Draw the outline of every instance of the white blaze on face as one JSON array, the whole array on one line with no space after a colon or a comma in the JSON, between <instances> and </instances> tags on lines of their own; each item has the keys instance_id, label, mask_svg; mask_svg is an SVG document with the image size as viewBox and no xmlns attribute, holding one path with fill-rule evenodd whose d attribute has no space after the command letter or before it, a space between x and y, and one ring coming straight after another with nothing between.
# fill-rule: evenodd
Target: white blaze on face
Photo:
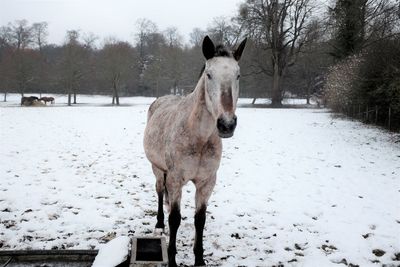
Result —
<instances>
[{"instance_id":1,"label":"white blaze on face","mask_svg":"<svg viewBox=\"0 0 400 267\"><path fill-rule=\"evenodd\" d=\"M206 62L205 73L206 103L208 109L216 120L222 116L225 120L230 120L234 117L239 91L239 83L240 69L236 60L229 57L214 57Z\"/></svg>"}]
</instances>

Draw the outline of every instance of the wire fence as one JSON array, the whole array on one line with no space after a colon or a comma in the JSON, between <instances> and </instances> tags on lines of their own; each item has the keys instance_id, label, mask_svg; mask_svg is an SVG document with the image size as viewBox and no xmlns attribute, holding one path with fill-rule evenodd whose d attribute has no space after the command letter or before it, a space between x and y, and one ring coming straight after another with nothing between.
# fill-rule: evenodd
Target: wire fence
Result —
<instances>
[{"instance_id":1,"label":"wire fence","mask_svg":"<svg viewBox=\"0 0 400 267\"><path fill-rule=\"evenodd\" d=\"M351 105L347 107L344 113L348 116L359 120L365 123L378 125L383 127L391 131L398 131L400 128L400 121L399 114L394 114L392 107L384 107L376 105L375 106L363 105Z\"/></svg>"}]
</instances>

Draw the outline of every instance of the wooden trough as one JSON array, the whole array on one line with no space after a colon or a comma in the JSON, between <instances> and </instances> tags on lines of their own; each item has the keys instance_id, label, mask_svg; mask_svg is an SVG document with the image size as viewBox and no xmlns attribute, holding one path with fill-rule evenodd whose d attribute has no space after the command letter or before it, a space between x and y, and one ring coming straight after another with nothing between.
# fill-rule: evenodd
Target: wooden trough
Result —
<instances>
[{"instance_id":1,"label":"wooden trough","mask_svg":"<svg viewBox=\"0 0 400 267\"><path fill-rule=\"evenodd\" d=\"M144 237L138 238L134 237L132 240L132 250L130 266L128 267L140 267L145 266L163 267L168 265L168 261L167 250L166 242L164 237L152 238Z\"/></svg>"},{"instance_id":2,"label":"wooden trough","mask_svg":"<svg viewBox=\"0 0 400 267\"><path fill-rule=\"evenodd\" d=\"M90 267L92 264L99 250L0 250L0 266L3 267L65 267ZM127 260L116 267L161 267L168 266L167 250L165 238L163 237L134 237L132 240L132 247Z\"/></svg>"},{"instance_id":3,"label":"wooden trough","mask_svg":"<svg viewBox=\"0 0 400 267\"><path fill-rule=\"evenodd\" d=\"M4 250L6 251L0 251L0 266L5 267L17 267L50 266L59 267L63 266L74 267L90 267L96 256L99 250L8 250L10 251Z\"/></svg>"}]
</instances>

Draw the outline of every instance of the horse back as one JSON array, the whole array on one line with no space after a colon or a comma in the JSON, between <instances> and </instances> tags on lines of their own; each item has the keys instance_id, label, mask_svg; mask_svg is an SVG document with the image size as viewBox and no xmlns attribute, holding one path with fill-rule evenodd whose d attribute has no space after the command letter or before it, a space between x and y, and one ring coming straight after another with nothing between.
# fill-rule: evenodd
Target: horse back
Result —
<instances>
[{"instance_id":1,"label":"horse back","mask_svg":"<svg viewBox=\"0 0 400 267\"><path fill-rule=\"evenodd\" d=\"M167 110L173 107L177 104L179 103L182 98L183 97L171 95L167 95L156 99L150 106L148 112L147 120L148 122L156 111L160 111L162 112Z\"/></svg>"}]
</instances>

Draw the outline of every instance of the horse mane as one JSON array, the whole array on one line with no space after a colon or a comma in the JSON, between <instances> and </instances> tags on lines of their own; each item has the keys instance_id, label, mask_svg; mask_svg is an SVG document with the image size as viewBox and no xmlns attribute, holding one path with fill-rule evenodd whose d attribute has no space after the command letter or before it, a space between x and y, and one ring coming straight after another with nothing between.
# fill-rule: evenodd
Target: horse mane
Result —
<instances>
[{"instance_id":1,"label":"horse mane","mask_svg":"<svg viewBox=\"0 0 400 267\"><path fill-rule=\"evenodd\" d=\"M214 57L233 57L233 55L231 51L229 50L224 46L220 44L216 46L215 53Z\"/></svg>"},{"instance_id":2,"label":"horse mane","mask_svg":"<svg viewBox=\"0 0 400 267\"><path fill-rule=\"evenodd\" d=\"M228 57L233 58L233 55L231 51L227 49L224 45L220 44L216 46L215 51L214 57ZM199 78L201 77L205 69L205 63L202 68L200 73Z\"/></svg>"}]
</instances>

